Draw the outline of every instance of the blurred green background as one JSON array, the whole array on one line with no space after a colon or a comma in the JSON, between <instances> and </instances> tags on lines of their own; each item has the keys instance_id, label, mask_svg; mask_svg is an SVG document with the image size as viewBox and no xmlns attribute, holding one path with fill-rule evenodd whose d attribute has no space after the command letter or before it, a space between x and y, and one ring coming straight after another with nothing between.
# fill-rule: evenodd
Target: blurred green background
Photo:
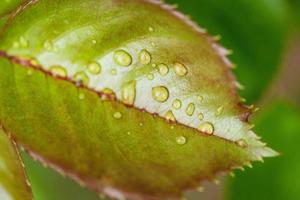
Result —
<instances>
[{"instance_id":1,"label":"blurred green background","mask_svg":"<svg viewBox=\"0 0 300 200\"><path fill-rule=\"evenodd\" d=\"M192 192L186 194L187 199L196 200L217 200L221 199L234 200L277 200L295 200L300 199L300 158L298 154L300 137L300 19L300 0L167 0L168 3L178 5L178 9L190 17L213 35L221 35L220 43L234 52L229 58L238 66L234 71L239 81L245 86L245 90L240 91L241 96L247 99L247 104L257 104L262 109L251 119L256 125L255 131L273 148L282 153L280 157L265 160L265 164L255 163L253 169L247 168L245 172L237 172L235 178L225 178L220 185L207 184L207 190L202 193ZM97 195L86 190L74 183L32 161L28 156L24 154L25 162L36 200L91 200L98 199Z\"/></svg>"}]
</instances>

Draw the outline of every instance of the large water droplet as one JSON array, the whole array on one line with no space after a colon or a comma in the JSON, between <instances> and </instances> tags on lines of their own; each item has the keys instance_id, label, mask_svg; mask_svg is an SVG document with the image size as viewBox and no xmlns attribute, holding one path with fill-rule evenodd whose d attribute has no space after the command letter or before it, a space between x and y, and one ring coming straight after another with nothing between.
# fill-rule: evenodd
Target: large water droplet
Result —
<instances>
[{"instance_id":1,"label":"large water droplet","mask_svg":"<svg viewBox=\"0 0 300 200\"><path fill-rule=\"evenodd\" d=\"M178 76L185 76L188 72L187 68L182 64L177 62L177 63L174 64L174 68L175 72Z\"/></svg>"},{"instance_id":2,"label":"large water droplet","mask_svg":"<svg viewBox=\"0 0 300 200\"><path fill-rule=\"evenodd\" d=\"M151 55L147 50L143 49L139 54L139 62L142 64L146 65L150 63L151 61Z\"/></svg>"},{"instance_id":3,"label":"large water droplet","mask_svg":"<svg viewBox=\"0 0 300 200\"><path fill-rule=\"evenodd\" d=\"M115 51L114 55L114 59L115 63L121 66L127 67L132 64L132 59L131 55L127 52L123 50L119 50Z\"/></svg>"},{"instance_id":4,"label":"large water droplet","mask_svg":"<svg viewBox=\"0 0 300 200\"><path fill-rule=\"evenodd\" d=\"M195 108L195 104L194 103L190 103L190 105L189 103L186 109L186 113L188 116L192 116L194 114Z\"/></svg>"},{"instance_id":5,"label":"large water droplet","mask_svg":"<svg viewBox=\"0 0 300 200\"><path fill-rule=\"evenodd\" d=\"M134 80L129 82L128 82L123 85L122 88L122 100L125 104L129 105L133 105L135 100L136 94L136 81Z\"/></svg>"},{"instance_id":6,"label":"large water droplet","mask_svg":"<svg viewBox=\"0 0 300 200\"><path fill-rule=\"evenodd\" d=\"M89 81L89 77L83 72L79 72L74 75L74 79L77 83L85 85L88 85Z\"/></svg>"},{"instance_id":7,"label":"large water droplet","mask_svg":"<svg viewBox=\"0 0 300 200\"><path fill-rule=\"evenodd\" d=\"M161 75L164 76L168 74L169 70L168 66L164 64L159 64L157 67L158 70Z\"/></svg>"},{"instance_id":8,"label":"large water droplet","mask_svg":"<svg viewBox=\"0 0 300 200\"><path fill-rule=\"evenodd\" d=\"M113 115L114 118L117 119L121 119L122 118L122 114L119 112L115 112Z\"/></svg>"},{"instance_id":9,"label":"large water droplet","mask_svg":"<svg viewBox=\"0 0 300 200\"><path fill-rule=\"evenodd\" d=\"M96 74L94 75L99 74L101 73L101 65L99 63L95 62L91 63L88 65L88 71L92 74Z\"/></svg>"},{"instance_id":10,"label":"large water droplet","mask_svg":"<svg viewBox=\"0 0 300 200\"><path fill-rule=\"evenodd\" d=\"M179 109L180 109L182 104L180 100L179 99L175 99L172 104L172 106L173 108L178 110Z\"/></svg>"},{"instance_id":11,"label":"large water droplet","mask_svg":"<svg viewBox=\"0 0 300 200\"><path fill-rule=\"evenodd\" d=\"M67 77L65 76L67 76L67 70L64 68L60 66L53 66L49 68L50 72L55 76Z\"/></svg>"},{"instance_id":12,"label":"large water droplet","mask_svg":"<svg viewBox=\"0 0 300 200\"><path fill-rule=\"evenodd\" d=\"M170 109L169 112L168 110L165 116L165 117L168 121L175 122L176 120L176 119L172 111Z\"/></svg>"},{"instance_id":13,"label":"large water droplet","mask_svg":"<svg viewBox=\"0 0 300 200\"><path fill-rule=\"evenodd\" d=\"M198 130L202 132L210 135L214 133L214 128L213 124L209 122L206 122L202 124L198 127Z\"/></svg>"},{"instance_id":14,"label":"large water droplet","mask_svg":"<svg viewBox=\"0 0 300 200\"><path fill-rule=\"evenodd\" d=\"M178 136L176 139L176 143L180 145L182 145L186 144L186 140L187 142L186 137L182 136Z\"/></svg>"},{"instance_id":15,"label":"large water droplet","mask_svg":"<svg viewBox=\"0 0 300 200\"><path fill-rule=\"evenodd\" d=\"M167 101L167 100L169 97L169 92L167 88L163 86L158 86L153 88L152 89L152 96L154 99L155 100L159 102L163 102Z\"/></svg>"}]
</instances>

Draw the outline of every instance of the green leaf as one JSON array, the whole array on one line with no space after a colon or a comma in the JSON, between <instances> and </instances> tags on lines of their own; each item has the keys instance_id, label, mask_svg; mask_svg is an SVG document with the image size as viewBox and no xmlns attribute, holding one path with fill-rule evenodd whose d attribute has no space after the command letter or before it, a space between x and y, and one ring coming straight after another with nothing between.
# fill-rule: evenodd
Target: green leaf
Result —
<instances>
[{"instance_id":1,"label":"green leaf","mask_svg":"<svg viewBox=\"0 0 300 200\"><path fill-rule=\"evenodd\" d=\"M9 13L15 9L24 2L26 1L24 0L2 0L0 3L0 18L5 15Z\"/></svg>"},{"instance_id":2,"label":"green leaf","mask_svg":"<svg viewBox=\"0 0 300 200\"><path fill-rule=\"evenodd\" d=\"M299 148L300 134L299 135L300 125L300 116L299 108L295 107L284 102L278 102L270 105L268 109L259 116L256 120L257 128L255 129L263 134L263 138L270 143L274 144L275 148L280 150L282 154L279 158L269 161L263 165L255 166L254 169L248 170L248 173L242 174L239 173L236 178L231 180L228 189L228 200L237 200L241 199L246 200L250 200L254 199L261 200L269 199L276 200L280 200L284 199L289 200L300 199L300 194L299 189L300 181L298 177L300 176L300 158L296 154ZM250 188L255 188L255 192L248 189Z\"/></svg>"},{"instance_id":3,"label":"green leaf","mask_svg":"<svg viewBox=\"0 0 300 200\"><path fill-rule=\"evenodd\" d=\"M214 179L217 172L229 171L255 160L260 160L265 156L273 156L277 153L266 147L251 130L251 126L246 121L252 109L242 105L236 91L236 82L229 69L230 63L226 58L226 50L217 45L214 40L180 14L169 7L156 1L76 0L51 0L40 0L31 4L19 12L9 22L0 39L1 58L0 65L0 118L5 128L13 133L19 144L29 151L31 155L44 163L96 191L118 198L125 197L135 199L151 198L155 199L178 198L183 190L197 187L202 180Z\"/></svg>"},{"instance_id":4,"label":"green leaf","mask_svg":"<svg viewBox=\"0 0 300 200\"><path fill-rule=\"evenodd\" d=\"M180 10L189 15L203 27L207 29L212 34L221 36L221 42L226 48L232 49L233 53L230 57L237 66L236 75L246 89L240 92L242 96L246 98L248 102L256 102L263 94L278 71L278 68L282 62L282 58L289 35L291 22L291 12L287 4L286 0L250 0L248 1L242 0L168 0L168 2L177 3Z\"/></svg>"},{"instance_id":5,"label":"green leaf","mask_svg":"<svg viewBox=\"0 0 300 200\"><path fill-rule=\"evenodd\" d=\"M22 155L28 176L28 178L32 186L32 190L33 194L35 200L83 200L81 199L88 200L99 200L99 197L93 193L88 191L72 181L49 169L44 167L39 163L32 160L29 155L23 152Z\"/></svg>"},{"instance_id":6,"label":"green leaf","mask_svg":"<svg viewBox=\"0 0 300 200\"><path fill-rule=\"evenodd\" d=\"M0 127L0 200L32 200L32 196L30 187L28 184L20 158L15 145L8 137L3 131Z\"/></svg>"}]
</instances>

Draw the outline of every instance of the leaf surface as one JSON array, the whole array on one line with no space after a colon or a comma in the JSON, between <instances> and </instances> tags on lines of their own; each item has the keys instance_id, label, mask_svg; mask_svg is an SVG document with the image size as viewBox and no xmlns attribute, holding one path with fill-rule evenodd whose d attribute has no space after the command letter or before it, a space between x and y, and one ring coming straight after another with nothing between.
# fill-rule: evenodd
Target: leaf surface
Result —
<instances>
[{"instance_id":1,"label":"leaf surface","mask_svg":"<svg viewBox=\"0 0 300 200\"><path fill-rule=\"evenodd\" d=\"M0 127L0 200L32 200L31 188L28 184L26 176L18 153L16 149L16 145L11 141Z\"/></svg>"},{"instance_id":2,"label":"leaf surface","mask_svg":"<svg viewBox=\"0 0 300 200\"><path fill-rule=\"evenodd\" d=\"M182 190L194 188L204 179L214 179L217 172L228 171L254 160L261 160L263 156L273 156L277 154L260 142L247 122L251 109L242 105L236 92L236 82L230 71L231 64L226 57L227 51L221 47L201 29L170 7L157 1L117 1L75 0L53 1L41 0L33 1L11 19L0 37L1 60L0 75L0 119L6 129L12 132L17 141L21 144L36 158L94 190L118 198L126 197L132 199L176 199L180 197Z\"/></svg>"}]
</instances>

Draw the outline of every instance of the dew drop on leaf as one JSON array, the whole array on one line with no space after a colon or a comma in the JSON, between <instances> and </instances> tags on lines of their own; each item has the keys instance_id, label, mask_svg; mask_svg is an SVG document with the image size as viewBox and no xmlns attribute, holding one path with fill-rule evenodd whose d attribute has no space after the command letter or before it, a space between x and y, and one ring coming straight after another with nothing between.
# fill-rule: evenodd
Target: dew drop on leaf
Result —
<instances>
[{"instance_id":1,"label":"dew drop on leaf","mask_svg":"<svg viewBox=\"0 0 300 200\"><path fill-rule=\"evenodd\" d=\"M206 122L202 124L198 127L198 130L202 132L210 135L214 133L214 128L213 124L209 122Z\"/></svg>"},{"instance_id":2,"label":"dew drop on leaf","mask_svg":"<svg viewBox=\"0 0 300 200\"><path fill-rule=\"evenodd\" d=\"M151 73L150 72L147 76L148 80L153 80L154 79L154 75Z\"/></svg>"},{"instance_id":3,"label":"dew drop on leaf","mask_svg":"<svg viewBox=\"0 0 300 200\"><path fill-rule=\"evenodd\" d=\"M113 115L114 118L117 119L121 119L122 118L122 114L119 112L115 112Z\"/></svg>"},{"instance_id":4,"label":"dew drop on leaf","mask_svg":"<svg viewBox=\"0 0 300 200\"><path fill-rule=\"evenodd\" d=\"M185 76L188 72L187 68L182 64L177 62L177 63L174 64L174 68L175 72L178 76Z\"/></svg>"},{"instance_id":5,"label":"dew drop on leaf","mask_svg":"<svg viewBox=\"0 0 300 200\"><path fill-rule=\"evenodd\" d=\"M54 76L58 76L65 77L67 76L67 70L64 68L60 66L53 66L49 68L49 70Z\"/></svg>"},{"instance_id":6,"label":"dew drop on leaf","mask_svg":"<svg viewBox=\"0 0 300 200\"><path fill-rule=\"evenodd\" d=\"M163 102L167 101L167 100L169 97L169 92L167 88L163 86L159 86L152 88L152 95L153 99L159 102Z\"/></svg>"},{"instance_id":7,"label":"dew drop on leaf","mask_svg":"<svg viewBox=\"0 0 300 200\"><path fill-rule=\"evenodd\" d=\"M179 109L180 109L182 104L180 100L179 99L175 99L172 104L172 106L173 108L178 110Z\"/></svg>"},{"instance_id":8,"label":"dew drop on leaf","mask_svg":"<svg viewBox=\"0 0 300 200\"><path fill-rule=\"evenodd\" d=\"M176 121L176 119L172 111L170 110L166 112L168 113L165 114L165 118L169 121L174 122Z\"/></svg>"},{"instance_id":9,"label":"dew drop on leaf","mask_svg":"<svg viewBox=\"0 0 300 200\"><path fill-rule=\"evenodd\" d=\"M186 109L186 113L188 116L192 116L194 114L195 108L195 104L194 103L190 103L190 105L189 103Z\"/></svg>"},{"instance_id":10,"label":"dew drop on leaf","mask_svg":"<svg viewBox=\"0 0 300 200\"><path fill-rule=\"evenodd\" d=\"M124 67L128 67L132 62L132 58L131 55L127 52L123 50L117 50L116 52L115 50L114 57L113 55L115 63L119 65Z\"/></svg>"},{"instance_id":11,"label":"dew drop on leaf","mask_svg":"<svg viewBox=\"0 0 300 200\"><path fill-rule=\"evenodd\" d=\"M128 82L123 85L122 88L122 100L125 104L129 105L133 105L135 100L136 94L136 81L134 80L129 82Z\"/></svg>"},{"instance_id":12,"label":"dew drop on leaf","mask_svg":"<svg viewBox=\"0 0 300 200\"><path fill-rule=\"evenodd\" d=\"M154 31L153 27L149 27L148 29L151 33L152 32Z\"/></svg>"},{"instance_id":13,"label":"dew drop on leaf","mask_svg":"<svg viewBox=\"0 0 300 200\"><path fill-rule=\"evenodd\" d=\"M176 139L176 143L180 145L182 145L186 144L186 137L182 136L178 136Z\"/></svg>"},{"instance_id":14,"label":"dew drop on leaf","mask_svg":"<svg viewBox=\"0 0 300 200\"><path fill-rule=\"evenodd\" d=\"M143 49L139 54L139 62L142 64L146 65L150 63L151 61L151 55L147 50Z\"/></svg>"},{"instance_id":15,"label":"dew drop on leaf","mask_svg":"<svg viewBox=\"0 0 300 200\"><path fill-rule=\"evenodd\" d=\"M160 64L157 66L158 72L159 70L160 75L164 76L168 74L169 70L168 66L164 64Z\"/></svg>"},{"instance_id":16,"label":"dew drop on leaf","mask_svg":"<svg viewBox=\"0 0 300 200\"><path fill-rule=\"evenodd\" d=\"M74 80L79 83L85 85L87 85L89 82L89 77L83 72L79 72L74 75Z\"/></svg>"},{"instance_id":17,"label":"dew drop on leaf","mask_svg":"<svg viewBox=\"0 0 300 200\"><path fill-rule=\"evenodd\" d=\"M88 71L92 74L96 75L101 73L101 65L99 63L95 62L91 63L88 65Z\"/></svg>"},{"instance_id":18,"label":"dew drop on leaf","mask_svg":"<svg viewBox=\"0 0 300 200\"><path fill-rule=\"evenodd\" d=\"M204 118L204 117L203 113L199 113L198 115L198 119L201 120L205 119Z\"/></svg>"}]
</instances>

